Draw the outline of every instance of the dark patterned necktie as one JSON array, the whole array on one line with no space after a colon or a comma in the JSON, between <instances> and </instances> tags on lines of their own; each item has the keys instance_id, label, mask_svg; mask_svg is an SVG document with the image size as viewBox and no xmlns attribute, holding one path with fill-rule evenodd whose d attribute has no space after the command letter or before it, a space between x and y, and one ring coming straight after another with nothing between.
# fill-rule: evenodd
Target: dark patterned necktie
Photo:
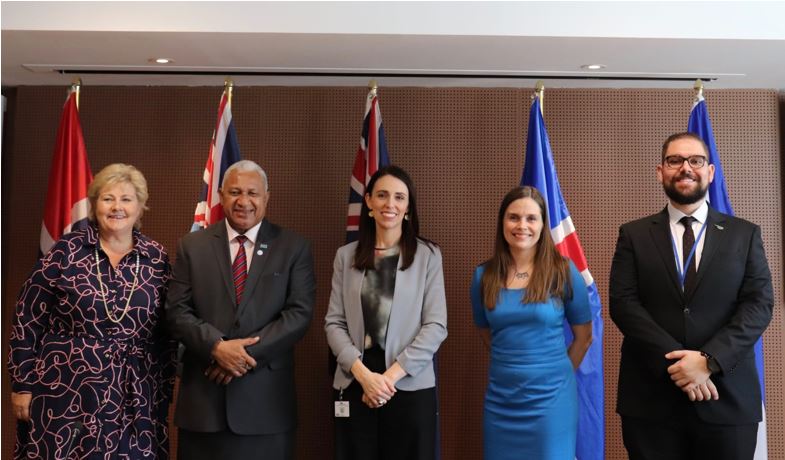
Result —
<instances>
[{"instance_id":1,"label":"dark patterned necktie","mask_svg":"<svg viewBox=\"0 0 785 460\"><path fill-rule=\"evenodd\" d=\"M247 269L246 252L244 246L247 239L244 235L240 235L235 238L239 244L239 248L236 254L232 267L233 278L235 287L237 305L239 306L241 302L245 284L247 277Z\"/></svg>"},{"instance_id":2,"label":"dark patterned necktie","mask_svg":"<svg viewBox=\"0 0 785 460\"><path fill-rule=\"evenodd\" d=\"M696 219L690 216L685 216L678 222L683 225L685 229L682 241L682 255L683 261L686 261L695 243L695 238L692 226L692 224ZM693 254L693 256L688 267L687 266L684 282L684 292L689 292L694 285L696 276L696 254ZM697 247L695 251L697 253Z\"/></svg>"}]
</instances>

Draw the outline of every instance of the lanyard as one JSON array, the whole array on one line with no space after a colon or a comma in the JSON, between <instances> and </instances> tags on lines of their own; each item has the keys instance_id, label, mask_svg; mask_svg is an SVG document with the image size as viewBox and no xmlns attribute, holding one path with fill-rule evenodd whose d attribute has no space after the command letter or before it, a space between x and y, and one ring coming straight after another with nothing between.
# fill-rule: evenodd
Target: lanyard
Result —
<instances>
[{"instance_id":1,"label":"lanyard","mask_svg":"<svg viewBox=\"0 0 785 460\"><path fill-rule=\"evenodd\" d=\"M682 290L684 290L684 285L686 276L686 272L693 257L694 257L697 246L706 228L708 219L706 219L699 232L694 242L687 258L684 262L683 266L679 264L679 258L676 243L672 232L670 232L672 245L676 264L677 272Z\"/></svg>"}]
</instances>

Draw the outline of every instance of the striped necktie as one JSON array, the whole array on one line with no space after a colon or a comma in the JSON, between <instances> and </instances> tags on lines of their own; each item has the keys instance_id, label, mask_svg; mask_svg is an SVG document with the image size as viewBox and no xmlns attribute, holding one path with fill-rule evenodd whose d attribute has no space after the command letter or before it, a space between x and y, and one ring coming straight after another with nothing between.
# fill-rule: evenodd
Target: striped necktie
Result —
<instances>
[{"instance_id":1,"label":"striped necktie","mask_svg":"<svg viewBox=\"0 0 785 460\"><path fill-rule=\"evenodd\" d=\"M247 277L247 267L246 252L244 247L245 243L248 239L245 235L240 235L235 238L239 244L239 248L237 252L232 266L232 270L236 296L237 305L239 306L241 302L245 284Z\"/></svg>"}]
</instances>

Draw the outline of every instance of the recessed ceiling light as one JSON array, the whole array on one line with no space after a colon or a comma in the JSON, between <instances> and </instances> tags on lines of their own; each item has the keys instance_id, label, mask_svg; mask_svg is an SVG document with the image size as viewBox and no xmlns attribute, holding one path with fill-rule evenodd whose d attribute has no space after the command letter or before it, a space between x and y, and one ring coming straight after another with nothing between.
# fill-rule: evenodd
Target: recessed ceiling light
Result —
<instances>
[{"instance_id":1,"label":"recessed ceiling light","mask_svg":"<svg viewBox=\"0 0 785 460\"><path fill-rule=\"evenodd\" d=\"M585 70L597 70L604 69L606 66L602 64L585 64L587 65L582 65L581 68Z\"/></svg>"},{"instance_id":2,"label":"recessed ceiling light","mask_svg":"<svg viewBox=\"0 0 785 460\"><path fill-rule=\"evenodd\" d=\"M150 62L161 64L167 64L172 63L175 61L173 59L160 57L162 58L151 58L147 60Z\"/></svg>"}]
</instances>

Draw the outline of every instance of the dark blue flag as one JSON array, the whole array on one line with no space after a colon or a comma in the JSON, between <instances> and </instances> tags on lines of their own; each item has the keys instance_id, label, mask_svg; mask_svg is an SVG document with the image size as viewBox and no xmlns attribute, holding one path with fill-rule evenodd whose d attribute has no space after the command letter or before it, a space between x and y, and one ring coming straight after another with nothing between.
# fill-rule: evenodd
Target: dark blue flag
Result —
<instances>
[{"instance_id":1,"label":"dark blue flag","mask_svg":"<svg viewBox=\"0 0 785 460\"><path fill-rule=\"evenodd\" d=\"M536 187L546 202L549 223L552 237L557 248L562 255L570 259L581 273L587 286L592 314L592 343L576 373L578 389L579 415L576 460L604 460L604 386L602 346L603 325L601 315L601 304L597 287L589 271L587 262L560 188L550 143L541 111L539 97L535 97L531 107L528 131L526 154L521 184ZM573 339L571 329L565 320L564 326L565 340L569 343Z\"/></svg>"},{"instance_id":2,"label":"dark blue flag","mask_svg":"<svg viewBox=\"0 0 785 460\"><path fill-rule=\"evenodd\" d=\"M728 215L734 215L727 191L722 168L711 125L706 102L703 96L699 91L691 111L688 124L688 131L696 134L702 139L709 149L709 162L715 167L714 180L708 187L709 203L715 210ZM757 443L754 460L764 460L768 458L767 449L764 372L763 349L762 338L759 338L754 347L756 365L759 379L762 401L762 419L759 425L757 435Z\"/></svg>"}]
</instances>

